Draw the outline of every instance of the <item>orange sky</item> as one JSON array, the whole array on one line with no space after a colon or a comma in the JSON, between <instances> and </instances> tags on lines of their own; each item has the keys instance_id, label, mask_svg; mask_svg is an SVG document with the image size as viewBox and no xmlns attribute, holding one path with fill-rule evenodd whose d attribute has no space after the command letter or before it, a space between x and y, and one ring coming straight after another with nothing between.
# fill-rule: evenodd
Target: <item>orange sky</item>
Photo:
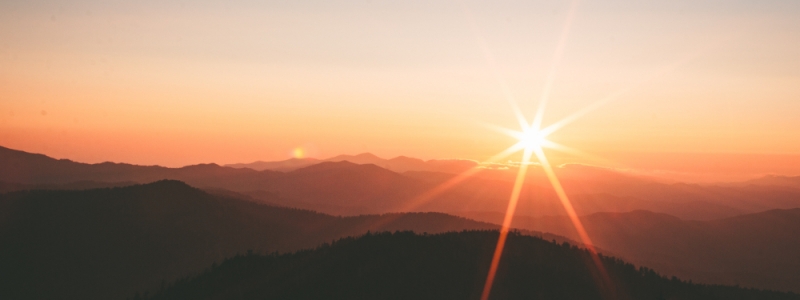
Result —
<instances>
[{"instance_id":1,"label":"orange sky","mask_svg":"<svg viewBox=\"0 0 800 300\"><path fill-rule=\"evenodd\" d=\"M108 3L104 1L5 1L0 4L0 146L88 162L115 161L173 166L207 162L226 163L286 159L300 146L311 156L326 157L344 153L371 152L383 157L460 158L484 160L515 142L485 127L486 123L512 128L517 124L497 78L502 79L528 117L534 114L549 72L571 1L505 1L501 3L465 1L221 1ZM577 161L652 172L733 174L800 174L800 22L800 4L796 1L767 1L582 1L578 6L555 75L544 123L549 124L622 89L633 89L552 135L550 139L598 156L604 160L558 157L561 162ZM482 44L495 61L487 61Z\"/></svg>"}]
</instances>

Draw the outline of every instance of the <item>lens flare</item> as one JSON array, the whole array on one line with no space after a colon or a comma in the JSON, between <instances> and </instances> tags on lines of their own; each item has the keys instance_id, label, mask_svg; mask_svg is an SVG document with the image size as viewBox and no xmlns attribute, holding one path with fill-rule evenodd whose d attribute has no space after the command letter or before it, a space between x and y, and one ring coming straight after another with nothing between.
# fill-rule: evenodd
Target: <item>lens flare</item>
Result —
<instances>
[{"instance_id":1,"label":"lens flare","mask_svg":"<svg viewBox=\"0 0 800 300\"><path fill-rule=\"evenodd\" d=\"M578 0L572 0L553 58L534 119L529 124L516 102L508 85L500 73L493 56L468 8L463 6L466 18L474 34L479 47L483 54L491 73L499 85L503 94L510 105L520 127L519 131L488 124L487 127L516 138L518 142L490 159L486 162L495 162L523 150L523 155L511 193L498 240L480 300L488 300L519 198L531 162L530 159L535 156L577 232L581 241L590 253L598 273L595 279L604 299L616 299L616 291L581 221L543 150L546 148L598 161L605 160L547 140L548 136L596 109L620 97L640 85L673 70L698 56L711 46L705 47L699 51L662 69L650 76L646 76L627 88L622 89L546 127L542 127L542 121L556 76L556 71L563 56L566 43L578 4ZM483 169L475 167L458 175L410 201L408 208L417 207L478 173Z\"/></svg>"},{"instance_id":2,"label":"lens flare","mask_svg":"<svg viewBox=\"0 0 800 300\"><path fill-rule=\"evenodd\" d=\"M523 154L509 201L491 263L484 286L481 299L488 300L501 258L509 230L511 226L521 191L525 183L525 179L532 158L534 154L546 175L577 232L581 241L590 253L601 278L597 279L597 285L605 294L606 298L613 299L613 289L610 280L599 256L595 250L592 242L561 184L543 151L544 148L559 150L567 148L549 141L547 137L561 127L552 128L553 125L540 130L542 114L537 114L531 125L525 125L518 131L497 127L493 127L499 131L516 138L518 142L508 149L518 151L523 149ZM524 124L528 122L521 119ZM559 127L562 123L556 123Z\"/></svg>"},{"instance_id":3,"label":"lens flare","mask_svg":"<svg viewBox=\"0 0 800 300\"><path fill-rule=\"evenodd\" d=\"M536 149L540 149L547 142L546 137L541 131L532 128L527 130L523 131L519 137L519 142L523 148L529 151Z\"/></svg>"},{"instance_id":4,"label":"lens flare","mask_svg":"<svg viewBox=\"0 0 800 300\"><path fill-rule=\"evenodd\" d=\"M531 158L534 153L541 164L549 180L556 191L562 204L579 234L580 238L590 252L594 262L601 274L597 283L601 290L612 291L609 278L603 267L601 260L592 245L591 241L573 207L551 167L543 151L544 147L560 150L565 148L547 140L547 137L565 125L560 123L542 129L541 126L544 114L549 98L556 71L562 57L567 39L577 6L577 1L572 1L552 62L533 122L529 124L508 92L506 97L511 104L522 130L516 131L502 128L498 130L514 137L519 141L511 149L524 150L523 155L515 181L490 267L481 296L481 300L488 300L502 255L508 233L512 222ZM488 52L488 47L483 46L484 52ZM494 67L491 59L490 66ZM486 57L492 57L489 53ZM503 84L503 80L498 80ZM613 293L609 295L613 297Z\"/></svg>"}]
</instances>

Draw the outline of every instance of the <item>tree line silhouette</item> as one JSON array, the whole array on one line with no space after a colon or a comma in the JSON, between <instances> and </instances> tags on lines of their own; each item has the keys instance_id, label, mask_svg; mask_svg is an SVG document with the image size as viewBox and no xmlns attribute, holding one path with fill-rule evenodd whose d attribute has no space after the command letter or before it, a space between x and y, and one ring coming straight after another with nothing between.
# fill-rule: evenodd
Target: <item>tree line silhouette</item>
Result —
<instances>
[{"instance_id":1,"label":"tree line silhouette","mask_svg":"<svg viewBox=\"0 0 800 300\"><path fill-rule=\"evenodd\" d=\"M308 250L285 254L257 254L253 252L236 256L206 270L198 276L184 278L163 287L153 295L136 294L133 300L225 299L479 299L498 235L498 231L472 231L452 232L432 235L398 232L369 233L357 238L346 238ZM648 268L638 267L614 257L600 256L606 271L599 270L593 263L588 250L566 243L559 243L511 232L490 299L638 299L652 300L683 299L689 300L726 299L800 299L800 295L727 286L697 284L663 276ZM598 280L601 272L607 272L611 287Z\"/></svg>"}]
</instances>

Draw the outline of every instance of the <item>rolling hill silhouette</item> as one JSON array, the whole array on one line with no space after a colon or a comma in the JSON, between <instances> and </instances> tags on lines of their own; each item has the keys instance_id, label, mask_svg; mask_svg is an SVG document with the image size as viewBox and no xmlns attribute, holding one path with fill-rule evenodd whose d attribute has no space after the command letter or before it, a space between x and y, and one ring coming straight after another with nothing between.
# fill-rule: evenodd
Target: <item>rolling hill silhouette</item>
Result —
<instances>
[{"instance_id":1,"label":"rolling hill silhouette","mask_svg":"<svg viewBox=\"0 0 800 300\"><path fill-rule=\"evenodd\" d=\"M768 175L763 177L749 180L739 184L744 185L751 185L773 187L785 187L797 189L800 189L800 176L788 176Z\"/></svg>"},{"instance_id":2,"label":"rolling hill silhouette","mask_svg":"<svg viewBox=\"0 0 800 300\"><path fill-rule=\"evenodd\" d=\"M250 163L226 164L225 167L240 168L247 168L259 171L268 170L285 172L294 170L316 164L321 162L320 160L312 158L290 158L290 159L279 161L258 161Z\"/></svg>"},{"instance_id":3,"label":"rolling hill silhouette","mask_svg":"<svg viewBox=\"0 0 800 300\"><path fill-rule=\"evenodd\" d=\"M501 212L505 210L508 194L513 183L514 170L483 170L474 177L455 186L451 190L420 201L420 196L457 175L452 173L415 171L399 174L371 164L357 164L346 161L324 162L287 172L231 168L210 164L173 168L110 163L84 164L0 147L0 167L6 171L0 174L0 182L8 190L32 185L38 187L70 185L77 181L102 183L129 182L145 183L165 179L181 180L193 186L209 189L225 189L278 205L308 209L336 215L351 215L405 211L437 211L451 213L460 213L472 211ZM706 186L687 184L663 184L605 169L578 165L568 165L556 169L579 214L589 214L599 212L626 212L636 210L647 210L671 214L686 219L709 220L778 208L782 209L800 207L800 189L754 185L740 186ZM518 210L521 215L564 215L563 209L542 173L533 168L521 197Z\"/></svg>"},{"instance_id":4,"label":"rolling hill silhouette","mask_svg":"<svg viewBox=\"0 0 800 300\"><path fill-rule=\"evenodd\" d=\"M26 184L18 183L0 182L0 193L28 190L81 190L101 188L118 187L134 185L137 182L113 182L91 181L77 181L63 184Z\"/></svg>"},{"instance_id":5,"label":"rolling hill silhouette","mask_svg":"<svg viewBox=\"0 0 800 300\"><path fill-rule=\"evenodd\" d=\"M238 169L221 167L215 164L192 165L180 168L169 168L158 166L142 166L119 163L84 164L64 159L58 160L39 154L34 154L0 147L0 165L5 172L0 172L0 181L8 183L23 184L68 184L78 181L111 182L131 182L144 183L167 179L172 179L190 182L199 186L213 185L215 181L222 185L235 187L255 184L268 178L279 176L281 172L267 171L258 172L250 169Z\"/></svg>"},{"instance_id":6,"label":"rolling hill silhouette","mask_svg":"<svg viewBox=\"0 0 800 300\"><path fill-rule=\"evenodd\" d=\"M710 221L686 221L673 216L645 211L637 211L625 213L599 213L580 217L594 244L614 252L635 263L647 265L663 273L706 283L737 284L762 288L800 292L800 235L800 209L775 210ZM543 217L539 218L517 217L511 226L519 228L549 232L574 238L578 236L568 217ZM504 217L500 214L473 213L464 215L473 219L497 223Z\"/></svg>"},{"instance_id":7,"label":"rolling hill silhouette","mask_svg":"<svg viewBox=\"0 0 800 300\"><path fill-rule=\"evenodd\" d=\"M210 164L173 168L110 163L84 164L0 147L0 186L8 190L29 186L44 187L73 185L77 181L111 184L122 182L145 183L165 179L181 180L193 186L209 189L224 189L247 195L271 204L308 209L336 215L352 215L410 211L437 211L458 214L466 212L503 212L515 174L513 170L484 170L472 178L454 186L446 192L420 200L420 196L454 177L454 173L420 171L396 173L372 164L358 164L347 161L352 156L341 156L339 162L323 162L287 172L231 168ZM664 184L600 168L578 165L557 167L557 171L578 213L584 215L599 212L624 212L643 210L666 213L685 219L710 220L779 208L784 209L800 207L800 190L783 186L743 185L710 186L680 183ZM533 167L519 203L518 214L532 216L563 215L564 211L544 175ZM373 155L363 155L358 159L373 159Z\"/></svg>"},{"instance_id":8,"label":"rolling hill silhouette","mask_svg":"<svg viewBox=\"0 0 800 300\"><path fill-rule=\"evenodd\" d=\"M470 229L497 229L497 225L473 221L439 213L419 213L372 215L352 217L338 217L302 210L269 206L252 202L210 194L177 181L160 181L151 184L79 191L36 190L0 194L0 299L120 299L136 291L154 288L163 280L169 281L198 272L213 263L249 250L261 252L285 252L312 247L342 237L360 235L368 231L399 230L434 233ZM565 239L551 235L543 235L549 239Z\"/></svg>"},{"instance_id":9,"label":"rolling hill silhouette","mask_svg":"<svg viewBox=\"0 0 800 300\"><path fill-rule=\"evenodd\" d=\"M458 159L431 160L425 161L420 159L403 156L399 156L391 159L384 159L370 153L363 153L356 155L339 155L331 158L320 160L312 158L304 158L302 159L294 158L286 160L269 162L259 161L251 163L241 163L224 165L227 167L242 168L248 168L260 171L264 170L283 171L291 171L309 166L321 162L339 162L346 161L358 164L373 164L392 171L400 173L411 171L424 171L454 173L460 173L478 165L475 161Z\"/></svg>"},{"instance_id":10,"label":"rolling hill silhouette","mask_svg":"<svg viewBox=\"0 0 800 300\"><path fill-rule=\"evenodd\" d=\"M357 238L349 238L311 250L281 255L260 255L250 254L233 258L193 278L181 280L146 299L358 299L479 299L498 233L473 231L432 235L417 235L407 232L370 234ZM706 286L662 277L647 268L639 268L620 260L606 257L602 259L605 271L595 267L587 251L577 248L511 233L509 238L490 299L640 299L704 299L800 299L798 295L721 286ZM609 283L601 279L607 271Z\"/></svg>"},{"instance_id":11,"label":"rolling hill silhouette","mask_svg":"<svg viewBox=\"0 0 800 300\"><path fill-rule=\"evenodd\" d=\"M486 170L437 196L419 201L419 196L454 177L452 173L417 171L400 174L373 164L358 164L347 161L323 162L287 172L229 168L211 164L172 168L109 163L85 164L0 147L0 188L4 191L32 189L80 189L117 186L132 182L143 183L164 179L181 180L209 191L211 195L190 188L207 205L199 205L189 200L197 197L183 195L181 204L170 208L176 215L171 219L182 220L179 208L198 206L197 210L185 209L190 221L185 229L199 230L202 234L170 231L172 238L161 237L145 230L130 233L141 237L160 237L153 241L144 238L141 252L151 254L175 241L177 236L187 239L186 245L228 245L213 253L196 254L192 264L177 259L173 269L167 259L149 271L148 280L184 275L177 271L205 266L198 262L211 262L245 250L252 241L249 237L233 241L227 239L246 234L267 236L278 233L261 232L275 226L259 222L272 222L268 214L250 217L254 213L242 207L257 206L254 212L270 210L252 202L278 206L307 209L338 215L374 214L411 211L438 211L499 223L512 183L514 170ZM588 166L570 165L557 169L575 207L582 216L595 244L637 263L643 263L664 273L703 282L713 282L798 291L798 259L797 216L770 209L800 207L800 190L773 184L720 185L664 184ZM51 228L66 238L72 232L96 234L85 241L98 241L116 231L109 229L102 235L96 231L106 227L125 233L150 223L128 217L152 214L148 210L132 215L123 213L138 206L89 208L61 207L59 202L15 209L31 209L27 215L6 206L0 212L3 222L14 220L35 228L53 226L56 219L72 225ZM280 207L285 215L295 215L297 219L325 219L319 227L308 228L289 222L286 232L300 232L308 238L295 241L283 236L273 244L251 246L256 249L295 250L335 238L386 228L378 226L398 216L341 218ZM575 237L572 227L563 216L563 209L542 175L532 172L520 199L515 227L550 232ZM20 203L18 199L39 199L45 203L47 198L89 197L78 192L34 191L2 195L4 203ZM38 250L22 251L22 245L38 243L6 230L24 230L4 223L4 237L20 239L2 250L36 254ZM211 233L222 235L211 223L197 223L214 216L233 230L224 236L202 241L199 237ZM104 199L131 199L132 190L109 189ZM72 245L66 240L58 240L43 229L33 236L44 236L43 241ZM393 229L409 229L436 232L437 227L412 227L411 222ZM156 227L178 228L158 214ZM111 211L109 219L96 219L100 214L87 214L91 210ZM246 198L251 201L232 201L240 204L213 204L229 198ZM159 192L152 197L170 203L177 201ZM145 207L160 207L137 193ZM29 273L19 276L45 276L43 282L54 282L54 277ZM87 229L72 226L85 223L98 225ZM74 205L100 205L94 202L78 202ZM120 244L132 249L130 238ZM234 209L217 211L211 207L229 207ZM124 268L110 264L111 272ZM102 198L97 190L85 192ZM119 227L99 225L106 221ZM120 226L126 220L134 223Z\"/></svg>"}]
</instances>

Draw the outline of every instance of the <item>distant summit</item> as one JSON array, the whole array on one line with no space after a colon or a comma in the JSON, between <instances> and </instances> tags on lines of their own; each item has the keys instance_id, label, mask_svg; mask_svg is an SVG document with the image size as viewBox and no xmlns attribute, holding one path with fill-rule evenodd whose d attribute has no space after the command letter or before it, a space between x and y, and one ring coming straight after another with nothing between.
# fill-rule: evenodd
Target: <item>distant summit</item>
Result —
<instances>
[{"instance_id":1,"label":"distant summit","mask_svg":"<svg viewBox=\"0 0 800 300\"><path fill-rule=\"evenodd\" d=\"M247 168L259 171L267 170L287 172L323 162L338 162L345 161L357 164L372 164L399 173L414 171L436 172L449 173L460 173L479 165L476 161L460 159L429 160L427 161L421 159L404 156L400 156L390 159L385 159L377 156L371 153L362 153L355 155L340 155L326 159L321 160L312 158L292 158L287 160L277 161L260 161L249 163L241 163L224 165L227 167L238 168Z\"/></svg>"},{"instance_id":2,"label":"distant summit","mask_svg":"<svg viewBox=\"0 0 800 300\"><path fill-rule=\"evenodd\" d=\"M386 160L371 153L362 153L355 155L341 155L330 158L324 161L331 161L335 162L342 161L347 161L358 164L375 164L377 165Z\"/></svg>"},{"instance_id":3,"label":"distant summit","mask_svg":"<svg viewBox=\"0 0 800 300\"><path fill-rule=\"evenodd\" d=\"M772 175L768 175L763 177L750 180L740 183L743 185L767 186L780 187L785 187L789 188L800 189L800 176L790 176Z\"/></svg>"},{"instance_id":4,"label":"distant summit","mask_svg":"<svg viewBox=\"0 0 800 300\"><path fill-rule=\"evenodd\" d=\"M253 169L258 171L267 170L286 172L309 166L320 162L320 160L312 158L290 158L290 159L279 161L273 161L269 162L265 161L258 161L250 163L241 163L224 165L227 167L238 168L246 168Z\"/></svg>"}]
</instances>

